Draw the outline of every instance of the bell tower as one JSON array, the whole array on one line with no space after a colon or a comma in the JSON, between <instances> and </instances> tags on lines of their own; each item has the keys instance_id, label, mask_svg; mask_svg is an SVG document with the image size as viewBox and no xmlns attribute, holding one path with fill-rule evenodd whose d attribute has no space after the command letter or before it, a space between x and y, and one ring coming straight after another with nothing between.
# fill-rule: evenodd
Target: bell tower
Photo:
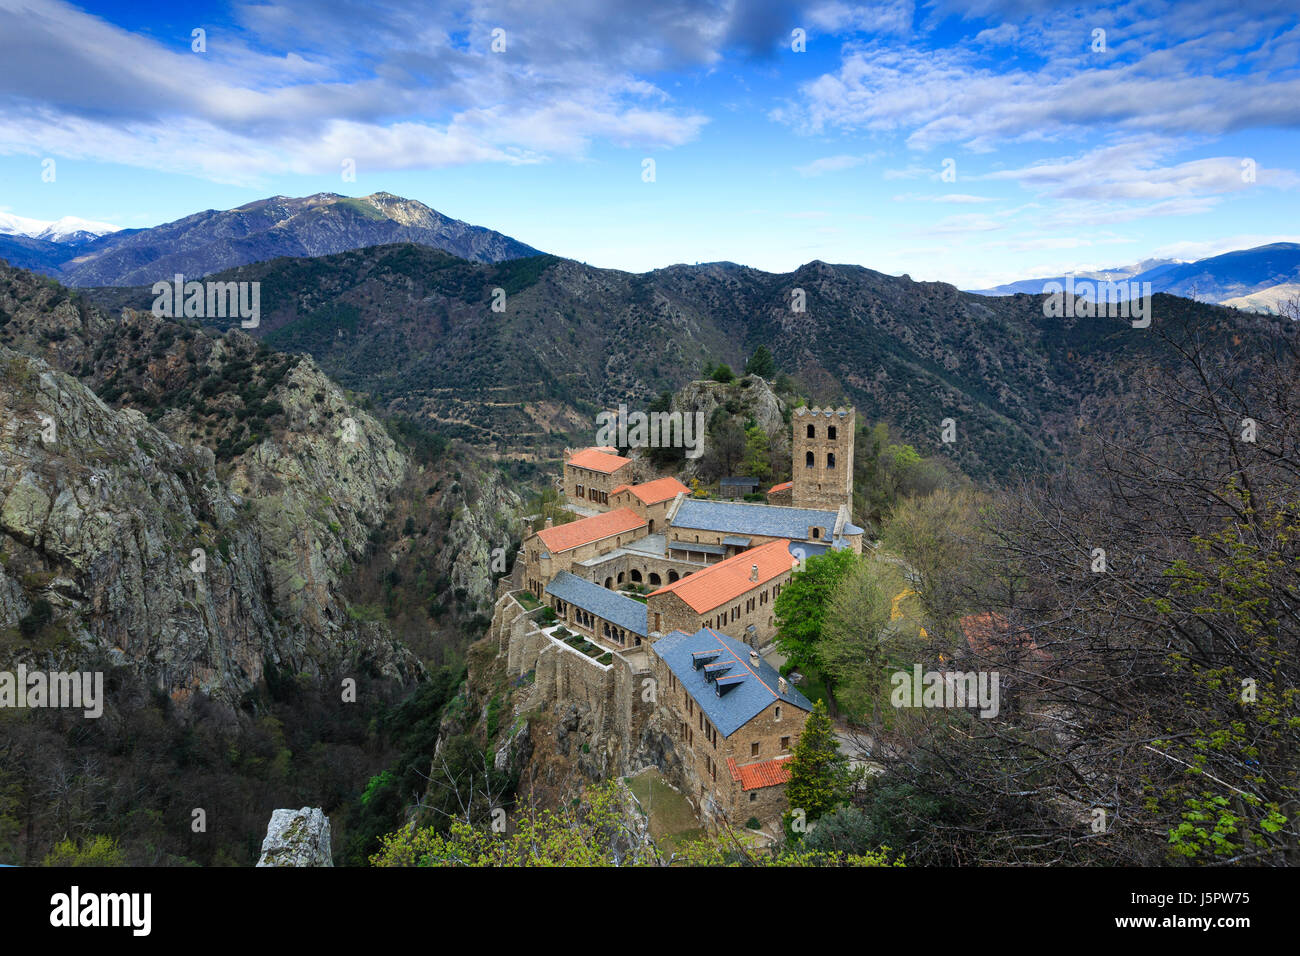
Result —
<instances>
[{"instance_id":1,"label":"bell tower","mask_svg":"<svg viewBox=\"0 0 1300 956\"><path fill-rule=\"evenodd\" d=\"M837 408L801 407L795 410L792 417L793 427L792 454L793 506L836 511L843 504L852 514L855 420L854 408Z\"/></svg>"}]
</instances>

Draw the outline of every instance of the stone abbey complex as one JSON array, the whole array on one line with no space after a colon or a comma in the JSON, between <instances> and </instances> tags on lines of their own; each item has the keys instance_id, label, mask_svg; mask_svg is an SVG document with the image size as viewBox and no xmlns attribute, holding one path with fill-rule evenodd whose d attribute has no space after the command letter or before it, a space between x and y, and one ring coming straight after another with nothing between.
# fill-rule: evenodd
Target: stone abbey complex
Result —
<instances>
[{"instance_id":1,"label":"stone abbey complex","mask_svg":"<svg viewBox=\"0 0 1300 956\"><path fill-rule=\"evenodd\" d=\"M775 600L805 559L835 548L862 552L864 530L851 522L855 414L851 408L797 408L792 415L793 480L769 489L766 503L700 498L675 477L653 475L643 460L620 456L614 447L592 447L566 453L563 481L567 509L581 517L563 524L548 524L525 539L509 590L500 598L492 627L512 674L521 679L531 672L535 691L590 721L602 746L602 771L623 774L654 765L690 799L702 819L775 829L784 810L789 759L812 704L764 658L776 635Z\"/></svg>"}]
</instances>

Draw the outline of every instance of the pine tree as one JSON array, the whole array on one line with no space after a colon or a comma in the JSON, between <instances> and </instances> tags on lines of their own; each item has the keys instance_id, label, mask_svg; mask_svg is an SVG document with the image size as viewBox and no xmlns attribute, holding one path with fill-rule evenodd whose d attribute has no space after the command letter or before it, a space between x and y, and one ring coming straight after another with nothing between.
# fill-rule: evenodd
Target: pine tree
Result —
<instances>
[{"instance_id":1,"label":"pine tree","mask_svg":"<svg viewBox=\"0 0 1300 956\"><path fill-rule=\"evenodd\" d=\"M772 378L776 371L776 365L771 352L766 345L760 344L745 367L745 374L754 374L766 379Z\"/></svg>"},{"instance_id":2,"label":"pine tree","mask_svg":"<svg viewBox=\"0 0 1300 956\"><path fill-rule=\"evenodd\" d=\"M819 699L807 719L796 743L790 763L791 774L786 790L789 809L784 818L787 835L795 837L803 832L802 823L816 820L847 799L847 760L839 751L839 744L824 702Z\"/></svg>"}]
</instances>

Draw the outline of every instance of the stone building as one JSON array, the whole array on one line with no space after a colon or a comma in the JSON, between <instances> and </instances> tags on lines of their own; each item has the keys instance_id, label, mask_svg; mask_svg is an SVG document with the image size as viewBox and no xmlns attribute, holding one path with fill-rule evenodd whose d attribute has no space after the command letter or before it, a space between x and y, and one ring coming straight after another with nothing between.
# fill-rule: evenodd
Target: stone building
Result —
<instances>
[{"instance_id":1,"label":"stone building","mask_svg":"<svg viewBox=\"0 0 1300 956\"><path fill-rule=\"evenodd\" d=\"M666 528L667 514L678 495L690 493L690 489L675 477L665 477L641 484L617 486L609 495L609 506L613 508L628 507L647 521L648 533L654 534Z\"/></svg>"},{"instance_id":2,"label":"stone building","mask_svg":"<svg viewBox=\"0 0 1300 956\"><path fill-rule=\"evenodd\" d=\"M793 506L793 481L787 481L772 486L768 491L766 495L768 504L782 506Z\"/></svg>"},{"instance_id":3,"label":"stone building","mask_svg":"<svg viewBox=\"0 0 1300 956\"><path fill-rule=\"evenodd\" d=\"M694 632L672 631L651 646L657 685L657 702L674 716L667 729L683 759L683 769L688 795L697 799L704 814L743 827L751 817L768 826L778 821L785 808L785 785L789 778L788 761L813 705L756 652L735 639L708 627Z\"/></svg>"},{"instance_id":4,"label":"stone building","mask_svg":"<svg viewBox=\"0 0 1300 956\"><path fill-rule=\"evenodd\" d=\"M752 646L760 646L775 637L774 602L783 585L790 580L795 563L788 540L779 539L752 548L705 568L651 593L647 603L650 637L676 629L691 633L707 626L739 635Z\"/></svg>"},{"instance_id":5,"label":"stone building","mask_svg":"<svg viewBox=\"0 0 1300 956\"><path fill-rule=\"evenodd\" d=\"M712 546L716 561L756 545L783 538L804 546L805 556L816 552L817 548L848 548L861 554L863 529L851 523L847 506L841 505L834 510L775 506L766 504L682 498L670 514L668 533L669 553L679 552L683 555L700 549L691 546L702 544Z\"/></svg>"},{"instance_id":6,"label":"stone building","mask_svg":"<svg viewBox=\"0 0 1300 956\"><path fill-rule=\"evenodd\" d=\"M842 506L852 509L854 457L855 412L853 408L830 409L800 407L793 412L792 463L793 503L796 508L837 509Z\"/></svg>"},{"instance_id":7,"label":"stone building","mask_svg":"<svg viewBox=\"0 0 1300 956\"><path fill-rule=\"evenodd\" d=\"M619 486L634 483L637 479L636 467L633 460L611 453L615 450L605 445L578 450L566 458L563 468L563 489L569 502L584 508L600 511L610 511L610 494Z\"/></svg>"},{"instance_id":8,"label":"stone building","mask_svg":"<svg viewBox=\"0 0 1300 956\"><path fill-rule=\"evenodd\" d=\"M576 563L610 553L645 534L646 522L632 510L624 508L545 528L524 539L525 587L540 599L549 581L561 571L569 571Z\"/></svg>"},{"instance_id":9,"label":"stone building","mask_svg":"<svg viewBox=\"0 0 1300 956\"><path fill-rule=\"evenodd\" d=\"M756 493L760 484L758 478L738 476L722 477L719 483L719 496L725 499L733 499L742 498L746 495Z\"/></svg>"}]
</instances>

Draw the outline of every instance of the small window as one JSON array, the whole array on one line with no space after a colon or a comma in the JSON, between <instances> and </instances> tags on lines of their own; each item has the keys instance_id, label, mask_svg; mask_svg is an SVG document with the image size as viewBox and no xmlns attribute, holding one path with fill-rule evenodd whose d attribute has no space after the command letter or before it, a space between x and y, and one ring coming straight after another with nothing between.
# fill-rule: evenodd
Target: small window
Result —
<instances>
[{"instance_id":1,"label":"small window","mask_svg":"<svg viewBox=\"0 0 1300 956\"><path fill-rule=\"evenodd\" d=\"M813 451L808 451L806 454L806 467L810 468L815 467L815 457Z\"/></svg>"},{"instance_id":2,"label":"small window","mask_svg":"<svg viewBox=\"0 0 1300 956\"><path fill-rule=\"evenodd\" d=\"M828 439L833 440L837 439L837 430L835 426L828 426L827 435Z\"/></svg>"},{"instance_id":3,"label":"small window","mask_svg":"<svg viewBox=\"0 0 1300 956\"><path fill-rule=\"evenodd\" d=\"M781 749L784 751L788 751L790 748L790 742L791 738L789 736L785 736L781 738Z\"/></svg>"},{"instance_id":4,"label":"small window","mask_svg":"<svg viewBox=\"0 0 1300 956\"><path fill-rule=\"evenodd\" d=\"M815 429L815 425L809 424L806 430L806 436L809 438L816 438Z\"/></svg>"},{"instance_id":5,"label":"small window","mask_svg":"<svg viewBox=\"0 0 1300 956\"><path fill-rule=\"evenodd\" d=\"M759 742L753 742L751 745L751 756L758 756L759 754L760 746Z\"/></svg>"},{"instance_id":6,"label":"small window","mask_svg":"<svg viewBox=\"0 0 1300 956\"><path fill-rule=\"evenodd\" d=\"M828 453L827 458L827 469L834 469L836 466L835 456L834 453Z\"/></svg>"},{"instance_id":7,"label":"small window","mask_svg":"<svg viewBox=\"0 0 1300 956\"><path fill-rule=\"evenodd\" d=\"M780 722L782 715L782 711L780 705L775 706L775 720Z\"/></svg>"},{"instance_id":8,"label":"small window","mask_svg":"<svg viewBox=\"0 0 1300 956\"><path fill-rule=\"evenodd\" d=\"M751 791L749 795L749 801L752 803L756 802L757 796L757 791Z\"/></svg>"}]
</instances>

